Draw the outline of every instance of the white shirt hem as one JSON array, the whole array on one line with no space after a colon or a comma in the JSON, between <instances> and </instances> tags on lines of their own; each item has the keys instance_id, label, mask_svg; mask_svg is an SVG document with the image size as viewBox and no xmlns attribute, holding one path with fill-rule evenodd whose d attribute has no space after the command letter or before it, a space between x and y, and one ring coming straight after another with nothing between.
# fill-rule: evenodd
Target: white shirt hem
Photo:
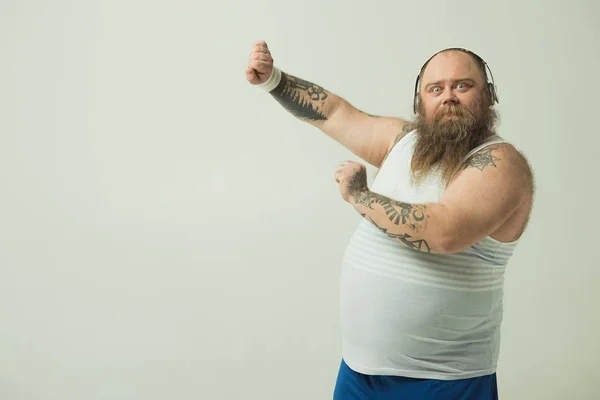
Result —
<instances>
[{"instance_id":1,"label":"white shirt hem","mask_svg":"<svg viewBox=\"0 0 600 400\"><path fill-rule=\"evenodd\" d=\"M344 356L343 358L346 364L353 370L364 375L376 375L399 376L408 378L427 379L446 380L444 381L466 379L489 375L496 372L496 368L491 368L483 370L457 373L438 373L430 371L415 371L401 370L394 368L373 368L361 366L348 359Z\"/></svg>"}]
</instances>

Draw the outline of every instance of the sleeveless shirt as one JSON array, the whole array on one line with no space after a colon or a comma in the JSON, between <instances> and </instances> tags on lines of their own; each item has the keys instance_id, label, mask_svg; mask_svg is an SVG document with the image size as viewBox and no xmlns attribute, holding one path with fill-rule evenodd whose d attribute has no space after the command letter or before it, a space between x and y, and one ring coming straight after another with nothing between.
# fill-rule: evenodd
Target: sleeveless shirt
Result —
<instances>
[{"instance_id":1,"label":"sleeveless shirt","mask_svg":"<svg viewBox=\"0 0 600 400\"><path fill-rule=\"evenodd\" d=\"M355 371L369 375L386 375L447 380L461 379L491 374L496 371L500 345L500 328L503 312L502 298L505 268L518 242L503 243L488 236L465 250L454 254L432 254L409 248L388 237L370 222L362 218L350 240L342 260L340 285L340 317L344 360ZM421 184L411 184L410 167L417 133L413 130L400 140L391 151L369 190L392 199L412 204L422 204L439 202L445 190L439 171L434 169ZM495 134L472 150L465 159L486 146L505 141Z\"/></svg>"}]
</instances>

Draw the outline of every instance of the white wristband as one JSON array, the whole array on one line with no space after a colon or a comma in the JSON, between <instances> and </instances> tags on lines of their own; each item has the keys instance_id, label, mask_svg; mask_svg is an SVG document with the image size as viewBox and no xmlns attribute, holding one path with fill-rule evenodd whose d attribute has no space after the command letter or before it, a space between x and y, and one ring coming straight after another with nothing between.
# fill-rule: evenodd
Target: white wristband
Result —
<instances>
[{"instance_id":1,"label":"white wristband","mask_svg":"<svg viewBox=\"0 0 600 400\"><path fill-rule=\"evenodd\" d=\"M269 92L276 88L279 84L281 80L282 74L281 70L275 67L273 67L269 76L266 81L258 85L257 86Z\"/></svg>"}]
</instances>

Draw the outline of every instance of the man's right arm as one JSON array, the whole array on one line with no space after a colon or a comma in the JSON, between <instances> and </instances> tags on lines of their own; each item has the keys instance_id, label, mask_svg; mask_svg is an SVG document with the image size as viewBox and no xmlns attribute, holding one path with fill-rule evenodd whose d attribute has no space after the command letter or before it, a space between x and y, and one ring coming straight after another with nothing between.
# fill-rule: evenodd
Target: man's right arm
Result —
<instances>
[{"instance_id":1,"label":"man's right arm","mask_svg":"<svg viewBox=\"0 0 600 400\"><path fill-rule=\"evenodd\" d=\"M299 119L313 125L344 146L357 156L375 167L380 168L389 151L398 140L406 134L408 126L406 121L391 117L379 117L362 112L353 106L347 101L316 84L278 70L281 74L280 82L273 81L274 88L269 84L270 93L286 110ZM254 44L246 71L246 75L249 82L255 85L270 81L272 77L279 77L274 72L273 60L267 45L264 41L259 41Z\"/></svg>"},{"instance_id":2,"label":"man's right arm","mask_svg":"<svg viewBox=\"0 0 600 400\"><path fill-rule=\"evenodd\" d=\"M381 117L365 113L357 109L344 99L316 84L283 72L278 86L274 89L270 93L286 110L299 119L309 123L318 128L362 159L379 168L383 162L389 150L398 139L406 133L408 126L406 121L391 117Z\"/></svg>"}]
</instances>

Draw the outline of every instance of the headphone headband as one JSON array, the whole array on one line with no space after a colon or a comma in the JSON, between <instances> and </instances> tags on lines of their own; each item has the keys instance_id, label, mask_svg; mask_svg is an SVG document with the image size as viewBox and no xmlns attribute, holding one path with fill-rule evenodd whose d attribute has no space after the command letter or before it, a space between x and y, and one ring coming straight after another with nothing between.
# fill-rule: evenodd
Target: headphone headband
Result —
<instances>
[{"instance_id":1,"label":"headphone headband","mask_svg":"<svg viewBox=\"0 0 600 400\"><path fill-rule=\"evenodd\" d=\"M419 89L420 80L425 68L434 57L439 54L448 51L458 51L466 53L473 57L477 63L479 68L483 71L486 81L486 89L492 104L499 103L499 101L492 72L487 63L477 54L465 48L453 47L455 48L448 48L438 51L427 60L422 66L416 79L415 86L413 104L413 110L416 115L418 113ZM489 82L490 76L491 78L491 82ZM489 72L489 78L488 75L488 70Z\"/></svg>"}]
</instances>

